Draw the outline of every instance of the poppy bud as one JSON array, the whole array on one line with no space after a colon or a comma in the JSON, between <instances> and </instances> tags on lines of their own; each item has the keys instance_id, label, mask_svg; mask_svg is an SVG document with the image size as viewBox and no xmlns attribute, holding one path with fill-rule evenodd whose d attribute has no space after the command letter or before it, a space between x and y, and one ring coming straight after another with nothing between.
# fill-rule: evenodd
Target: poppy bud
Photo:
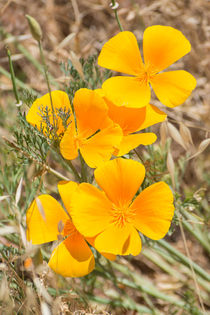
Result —
<instances>
[{"instance_id":1,"label":"poppy bud","mask_svg":"<svg viewBox=\"0 0 210 315\"><path fill-rule=\"evenodd\" d=\"M42 38L42 31L40 26L38 22L32 17L30 15L26 15L26 19L27 18L31 33L34 39L38 41L39 42Z\"/></svg>"}]
</instances>

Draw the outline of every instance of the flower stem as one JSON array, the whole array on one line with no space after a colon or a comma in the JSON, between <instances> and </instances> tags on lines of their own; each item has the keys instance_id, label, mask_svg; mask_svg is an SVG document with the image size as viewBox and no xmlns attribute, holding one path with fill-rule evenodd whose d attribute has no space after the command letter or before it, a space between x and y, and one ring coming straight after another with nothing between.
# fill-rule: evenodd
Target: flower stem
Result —
<instances>
[{"instance_id":1,"label":"flower stem","mask_svg":"<svg viewBox=\"0 0 210 315\"><path fill-rule=\"evenodd\" d=\"M10 48L6 48L7 52L8 60L9 58L9 63L11 78L13 87L13 91L16 99L17 104L19 104L20 103L18 94L16 85L15 76L13 65L11 57L11 53L9 49Z\"/></svg>"},{"instance_id":2,"label":"flower stem","mask_svg":"<svg viewBox=\"0 0 210 315\"><path fill-rule=\"evenodd\" d=\"M118 24L120 31L123 31L123 28L119 18L117 10L118 6L118 3L114 0L112 0L111 7L114 11L116 20Z\"/></svg>"}]
</instances>

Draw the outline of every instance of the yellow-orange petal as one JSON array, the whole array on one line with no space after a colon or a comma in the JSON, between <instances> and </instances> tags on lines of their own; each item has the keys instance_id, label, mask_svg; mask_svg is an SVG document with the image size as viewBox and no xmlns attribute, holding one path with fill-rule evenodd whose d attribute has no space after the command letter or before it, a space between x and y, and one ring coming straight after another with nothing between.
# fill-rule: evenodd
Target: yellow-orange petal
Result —
<instances>
[{"instance_id":1,"label":"yellow-orange petal","mask_svg":"<svg viewBox=\"0 0 210 315\"><path fill-rule=\"evenodd\" d=\"M114 261L116 260L116 255L108 253L101 252L100 254L109 260ZM94 247L95 237L87 238L87 237L85 238L86 240L90 245Z\"/></svg>"},{"instance_id":2,"label":"yellow-orange petal","mask_svg":"<svg viewBox=\"0 0 210 315\"><path fill-rule=\"evenodd\" d=\"M115 150L114 155L117 156L122 156L126 154L132 150L136 148L140 145L149 145L155 142L157 138L157 136L153 133L142 133L138 134L133 134L125 136L123 138L118 149Z\"/></svg>"},{"instance_id":3,"label":"yellow-orange petal","mask_svg":"<svg viewBox=\"0 0 210 315\"><path fill-rule=\"evenodd\" d=\"M108 107L108 114L112 121L118 124L121 128L123 132L123 135L127 135L133 132L136 132L143 123L145 119L146 115L146 107L140 108L130 108L122 106L117 106L110 101L109 99L105 98L104 98L106 103Z\"/></svg>"},{"instance_id":4,"label":"yellow-orange petal","mask_svg":"<svg viewBox=\"0 0 210 315\"><path fill-rule=\"evenodd\" d=\"M38 200L34 200L27 211L26 215L27 233L27 239L33 243L31 244L40 244L49 242L57 240L59 232L58 225L61 220L64 224L69 218L62 207L54 198L49 195L42 195L38 197L37 196Z\"/></svg>"},{"instance_id":5,"label":"yellow-orange petal","mask_svg":"<svg viewBox=\"0 0 210 315\"><path fill-rule=\"evenodd\" d=\"M114 152L115 148L119 146L122 139L122 132L121 128L117 125L113 124L108 127L100 131L87 140L84 144L80 146L80 151L85 161L88 165L89 167L94 168L101 166L104 162L108 161L111 157L113 152Z\"/></svg>"},{"instance_id":6,"label":"yellow-orange petal","mask_svg":"<svg viewBox=\"0 0 210 315\"><path fill-rule=\"evenodd\" d=\"M124 31L111 38L108 42L105 43L98 58L98 64L103 67L120 72L132 75L137 75L143 69L142 61L138 45L136 38L134 34L128 31Z\"/></svg>"},{"instance_id":7,"label":"yellow-orange petal","mask_svg":"<svg viewBox=\"0 0 210 315\"><path fill-rule=\"evenodd\" d=\"M190 42L186 38L180 31L174 28L168 26L156 25L148 27L144 32L143 39L143 47L144 61L147 69L147 66L150 71L158 72L166 68L181 58L185 55L190 52L191 48Z\"/></svg>"},{"instance_id":8,"label":"yellow-orange petal","mask_svg":"<svg viewBox=\"0 0 210 315\"><path fill-rule=\"evenodd\" d=\"M103 83L102 88L104 91L106 97L117 106L122 106L134 108L140 108L145 106L149 103L151 95L149 84L144 80L139 79L141 78L132 77L120 76L116 76L108 79Z\"/></svg>"},{"instance_id":9,"label":"yellow-orange petal","mask_svg":"<svg viewBox=\"0 0 210 315\"><path fill-rule=\"evenodd\" d=\"M78 90L75 94L74 101L73 100L76 117L77 123L77 127L78 135L83 138L87 138L93 135L97 131L102 128L106 119L108 115L108 109L106 104L102 97L95 91L84 88Z\"/></svg>"},{"instance_id":10,"label":"yellow-orange petal","mask_svg":"<svg viewBox=\"0 0 210 315\"><path fill-rule=\"evenodd\" d=\"M60 143L60 151L62 155L65 159L71 160L75 159L78 155L78 142L76 141L77 137L77 135L74 127L71 123L70 126L69 126L64 134Z\"/></svg>"},{"instance_id":11,"label":"yellow-orange petal","mask_svg":"<svg viewBox=\"0 0 210 315\"><path fill-rule=\"evenodd\" d=\"M112 205L105 195L105 194L95 187L87 183L81 183L73 196L72 207L71 212L71 216L74 224L76 228L80 233L86 237L93 237L104 230L108 226L110 225L110 220L113 218L110 216L110 212Z\"/></svg>"},{"instance_id":12,"label":"yellow-orange petal","mask_svg":"<svg viewBox=\"0 0 210 315\"><path fill-rule=\"evenodd\" d=\"M131 254L135 256L139 254L141 250L141 240L139 235L135 228L131 225L130 224L126 224L123 226L118 225L113 223L110 227L109 227L103 232L96 236L94 244L95 248L100 252L107 252L116 255L127 255Z\"/></svg>"},{"instance_id":13,"label":"yellow-orange petal","mask_svg":"<svg viewBox=\"0 0 210 315\"><path fill-rule=\"evenodd\" d=\"M152 239L157 240L163 238L168 231L174 214L173 195L169 187L166 183L162 182L158 182L148 187L140 193L138 197L134 201L130 208L134 211L135 214L133 222L134 226L142 233L148 237Z\"/></svg>"},{"instance_id":14,"label":"yellow-orange petal","mask_svg":"<svg viewBox=\"0 0 210 315\"><path fill-rule=\"evenodd\" d=\"M159 100L165 105L169 107L174 107L179 105L183 103L189 96L196 85L196 81L194 77L190 73L183 70L179 70L175 71L165 72L155 75L150 82L155 93Z\"/></svg>"},{"instance_id":15,"label":"yellow-orange petal","mask_svg":"<svg viewBox=\"0 0 210 315\"><path fill-rule=\"evenodd\" d=\"M58 183L58 187L59 193L62 199L64 205L69 214L71 214L71 206L72 198L73 194L78 187L78 183L71 181L61 181Z\"/></svg>"},{"instance_id":16,"label":"yellow-orange petal","mask_svg":"<svg viewBox=\"0 0 210 315\"><path fill-rule=\"evenodd\" d=\"M41 123L42 125L43 131L46 132L46 124L43 120L41 116L41 112L40 109L48 107L50 119L50 122L53 126L53 119L51 102L49 93L48 93L43 96L35 100L31 107L26 116L26 120L31 124L37 127L40 131L41 127ZM55 118L58 128L57 133L60 134L64 131L64 127L62 121L58 114L58 110L61 109L67 113L68 111L70 114L70 116L67 122L68 123L72 123L72 118L73 120L71 108L68 96L65 92L57 90L51 92L52 100L55 113Z\"/></svg>"},{"instance_id":17,"label":"yellow-orange petal","mask_svg":"<svg viewBox=\"0 0 210 315\"><path fill-rule=\"evenodd\" d=\"M142 130L153 125L163 121L166 119L167 115L167 114L156 107L156 106L149 104L145 107L145 111L146 113L145 118L143 122L140 126L138 130Z\"/></svg>"},{"instance_id":18,"label":"yellow-orange petal","mask_svg":"<svg viewBox=\"0 0 210 315\"><path fill-rule=\"evenodd\" d=\"M112 202L117 206L128 206L131 202L136 193L144 179L145 174L145 170L144 166L140 163L130 159L126 159L118 158L107 162L102 166L98 168L94 171L95 178L97 183L104 191L111 202Z\"/></svg>"},{"instance_id":19,"label":"yellow-orange petal","mask_svg":"<svg viewBox=\"0 0 210 315\"><path fill-rule=\"evenodd\" d=\"M75 232L67 238L55 248L51 256L48 264L52 270L61 275L65 277L81 277L91 273L95 266L95 261L92 252L87 244L84 239L82 235L77 232Z\"/></svg>"}]
</instances>

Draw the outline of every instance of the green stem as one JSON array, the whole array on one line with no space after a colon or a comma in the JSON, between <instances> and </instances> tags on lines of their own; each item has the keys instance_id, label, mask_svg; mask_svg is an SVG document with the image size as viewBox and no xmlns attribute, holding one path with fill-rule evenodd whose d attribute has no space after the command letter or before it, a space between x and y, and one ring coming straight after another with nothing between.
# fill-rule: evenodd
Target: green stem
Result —
<instances>
[{"instance_id":1,"label":"green stem","mask_svg":"<svg viewBox=\"0 0 210 315\"><path fill-rule=\"evenodd\" d=\"M133 150L141 162L144 164L144 161L136 149L133 149Z\"/></svg>"},{"instance_id":2,"label":"green stem","mask_svg":"<svg viewBox=\"0 0 210 315\"><path fill-rule=\"evenodd\" d=\"M83 158L80 152L79 153L80 160L81 166L81 178L82 182L87 182L87 181L86 166Z\"/></svg>"},{"instance_id":3,"label":"green stem","mask_svg":"<svg viewBox=\"0 0 210 315\"><path fill-rule=\"evenodd\" d=\"M82 182L82 180L78 173L76 169L70 160L65 160L65 161L69 166L74 174L76 178L79 182Z\"/></svg>"},{"instance_id":4,"label":"green stem","mask_svg":"<svg viewBox=\"0 0 210 315\"><path fill-rule=\"evenodd\" d=\"M163 240L158 240L157 243L161 247L167 250L168 252L172 254L174 258L178 261L180 261L186 266L189 268L190 268L190 262L188 258L177 250L167 242ZM192 266L195 272L201 276L203 278L208 281L210 281L210 274L209 274L198 265L196 263L192 262Z\"/></svg>"},{"instance_id":5,"label":"green stem","mask_svg":"<svg viewBox=\"0 0 210 315\"><path fill-rule=\"evenodd\" d=\"M17 102L18 105L20 101L19 100L17 89L16 85L15 76L13 65L11 57L11 53L9 49L7 47L7 54L9 61L9 65L10 69L11 79L13 87L13 91Z\"/></svg>"},{"instance_id":6,"label":"green stem","mask_svg":"<svg viewBox=\"0 0 210 315\"><path fill-rule=\"evenodd\" d=\"M115 0L112 0L112 5L111 6L114 11L116 20L118 24L120 31L123 31L123 28L118 15L117 9L118 5Z\"/></svg>"},{"instance_id":7,"label":"green stem","mask_svg":"<svg viewBox=\"0 0 210 315\"><path fill-rule=\"evenodd\" d=\"M40 73L43 73L43 68L42 66L31 54L22 44L17 43L17 49L29 60ZM60 86L54 79L50 73L48 73L49 81L50 79L50 84L56 87L57 88L61 87Z\"/></svg>"}]
</instances>

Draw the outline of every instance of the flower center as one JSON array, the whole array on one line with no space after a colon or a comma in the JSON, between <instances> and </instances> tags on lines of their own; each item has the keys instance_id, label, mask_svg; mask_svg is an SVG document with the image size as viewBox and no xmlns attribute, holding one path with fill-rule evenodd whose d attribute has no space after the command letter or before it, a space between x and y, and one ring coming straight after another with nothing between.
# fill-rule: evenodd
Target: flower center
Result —
<instances>
[{"instance_id":1,"label":"flower center","mask_svg":"<svg viewBox=\"0 0 210 315\"><path fill-rule=\"evenodd\" d=\"M132 209L130 209L128 205L120 206L112 205L112 214L113 220L111 221L120 227L122 227L127 223L131 223L133 220L135 214L134 213Z\"/></svg>"},{"instance_id":2,"label":"flower center","mask_svg":"<svg viewBox=\"0 0 210 315\"><path fill-rule=\"evenodd\" d=\"M157 70L153 68L153 67L148 64L146 65L144 65L144 69L139 75L137 78L142 82L142 81L146 83L147 84L151 81L152 77L153 77L157 74Z\"/></svg>"}]
</instances>

